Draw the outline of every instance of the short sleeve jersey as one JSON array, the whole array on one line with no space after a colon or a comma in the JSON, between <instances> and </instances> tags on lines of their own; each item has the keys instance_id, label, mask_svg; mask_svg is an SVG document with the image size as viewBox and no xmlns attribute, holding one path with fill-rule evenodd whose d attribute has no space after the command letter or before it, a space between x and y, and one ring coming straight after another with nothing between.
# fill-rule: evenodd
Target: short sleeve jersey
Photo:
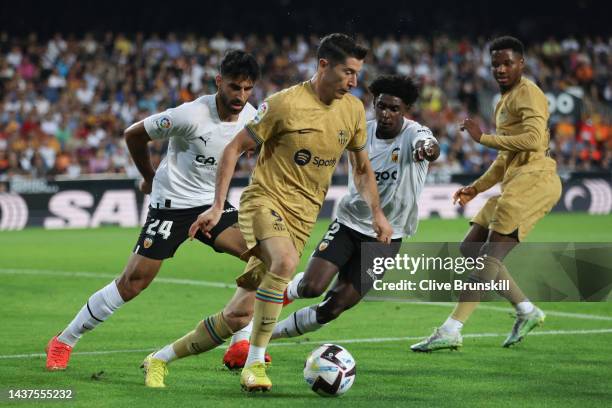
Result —
<instances>
[{"instance_id":1,"label":"short sleeve jersey","mask_svg":"<svg viewBox=\"0 0 612 408\"><path fill-rule=\"evenodd\" d=\"M256 117L245 126L253 138L262 146L251 182L244 193L250 195L264 195L276 201L289 213L299 219L309 223L316 219L329 186L333 172L345 149L356 151L364 149L366 141L366 124L364 107L359 99L349 94L327 105L320 101L311 84L307 81L270 96L259 108Z\"/></svg>"},{"instance_id":2,"label":"short sleeve jersey","mask_svg":"<svg viewBox=\"0 0 612 408\"><path fill-rule=\"evenodd\" d=\"M367 123L367 143L366 147L376 178L381 205L383 211L394 231L392 239L413 235L416 231L418 220L418 198L425 184L429 162L425 160L419 162L414 160L413 153L417 142L429 139L436 140L429 129L412 120L404 119L404 124L400 133L394 139L377 139L376 134L377 122L373 120ZM361 233L372 237L376 236L371 224L371 209L359 194L351 176L349 182L349 193L341 199L338 207L337 218L339 222Z\"/></svg>"},{"instance_id":3,"label":"short sleeve jersey","mask_svg":"<svg viewBox=\"0 0 612 408\"><path fill-rule=\"evenodd\" d=\"M148 117L144 121L144 127L150 138L154 140L169 139L167 153L156 171L153 183L151 197L151 206L159 208L176 209L197 207L210 204L214 201L215 181L218 162L224 148L255 114L255 108L247 102L236 122L224 122L220 120L216 106L215 95L205 95L193 101Z\"/></svg>"}]
</instances>

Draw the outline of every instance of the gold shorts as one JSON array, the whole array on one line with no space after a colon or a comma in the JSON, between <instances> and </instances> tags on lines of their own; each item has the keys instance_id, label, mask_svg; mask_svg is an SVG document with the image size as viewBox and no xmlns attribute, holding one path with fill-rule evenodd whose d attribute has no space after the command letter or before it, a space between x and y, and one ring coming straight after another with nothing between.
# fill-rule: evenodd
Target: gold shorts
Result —
<instances>
[{"instance_id":1,"label":"gold shorts","mask_svg":"<svg viewBox=\"0 0 612 408\"><path fill-rule=\"evenodd\" d=\"M239 225L246 242L248 250L240 258L248 262L244 272L236 280L238 286L252 290L256 290L267 270L262 260L253 255L253 252L261 241L273 237L285 237L291 239L300 257L315 222L308 223L287 214L281 207L266 197L260 197L241 200L239 215Z\"/></svg>"},{"instance_id":2,"label":"gold shorts","mask_svg":"<svg viewBox=\"0 0 612 408\"><path fill-rule=\"evenodd\" d=\"M521 242L533 228L538 220L544 217L554 206L558 201L561 195L561 181L556 172L546 171L519 174L514 177L503 186L501 195L490 198L477 215L472 218L471 222L505 235L511 234L518 229L518 238Z\"/></svg>"}]
</instances>

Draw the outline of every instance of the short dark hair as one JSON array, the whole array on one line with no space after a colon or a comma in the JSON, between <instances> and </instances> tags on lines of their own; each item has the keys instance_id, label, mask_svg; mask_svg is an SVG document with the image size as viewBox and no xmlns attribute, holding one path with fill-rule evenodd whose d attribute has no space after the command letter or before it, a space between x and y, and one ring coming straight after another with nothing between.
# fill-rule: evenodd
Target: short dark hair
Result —
<instances>
[{"instance_id":1,"label":"short dark hair","mask_svg":"<svg viewBox=\"0 0 612 408\"><path fill-rule=\"evenodd\" d=\"M356 43L354 39L345 34L339 33L333 33L324 37L321 41L317 51L317 59L328 59L332 65L345 62L346 58L353 57L359 60L364 60L368 52L367 48Z\"/></svg>"},{"instance_id":2,"label":"short dark hair","mask_svg":"<svg viewBox=\"0 0 612 408\"><path fill-rule=\"evenodd\" d=\"M524 46L522 42L516 38L511 36L502 36L494 39L491 43L489 48L489 52L497 51L506 49L510 49L514 52L523 56L524 52Z\"/></svg>"},{"instance_id":3,"label":"short dark hair","mask_svg":"<svg viewBox=\"0 0 612 408\"><path fill-rule=\"evenodd\" d=\"M368 88L376 99L381 94L387 94L399 98L408 106L412 106L419 96L419 92L418 88L412 79L408 77L399 75L385 75L377 77Z\"/></svg>"},{"instance_id":4,"label":"short dark hair","mask_svg":"<svg viewBox=\"0 0 612 408\"><path fill-rule=\"evenodd\" d=\"M259 80L260 72L259 65L253 55L240 50L230 50L225 54L220 63L219 71L223 77L230 77L235 78L242 77L246 77L254 81Z\"/></svg>"}]
</instances>

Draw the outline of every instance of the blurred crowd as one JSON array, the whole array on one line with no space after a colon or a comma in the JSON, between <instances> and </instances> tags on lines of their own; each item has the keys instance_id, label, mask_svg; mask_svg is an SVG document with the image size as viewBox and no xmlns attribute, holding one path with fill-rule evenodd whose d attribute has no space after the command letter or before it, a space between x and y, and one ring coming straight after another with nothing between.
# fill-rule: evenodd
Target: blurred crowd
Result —
<instances>
[{"instance_id":1,"label":"blurred crowd","mask_svg":"<svg viewBox=\"0 0 612 408\"><path fill-rule=\"evenodd\" d=\"M127 126L151 114L215 91L214 79L221 56L229 49L244 49L254 54L262 67L263 78L257 83L251 101L255 106L271 93L311 77L317 68L315 54L319 38L300 36L279 39L271 36L225 36L220 32L211 38L175 34L159 35L87 34L81 37L58 34L48 39L38 38L36 34L18 38L0 32L0 181L19 176L37 178L62 176L74 178L87 174L114 173L137 177L138 173L128 154L121 134ZM385 38L357 38L372 49L354 94L363 100L369 118L373 118L372 100L366 85L379 74L396 73L412 76L419 84L421 97L410 113L413 118L430 127L441 144L441 157L432 167L431 174L442 181L455 173L481 173L494 159L496 152L476 144L457 126L466 115L478 119L485 132L494 132L493 109L498 88L490 73L486 40L389 36ZM527 46L526 75L537 82L546 93L566 95L551 104L551 154L558 160L560 171L610 171L612 167L612 38L552 38ZM164 142L151 143L152 158L156 166L167 148ZM238 175L249 175L255 159L245 157L238 164ZM347 172L346 159L337 168L339 175Z\"/></svg>"}]
</instances>

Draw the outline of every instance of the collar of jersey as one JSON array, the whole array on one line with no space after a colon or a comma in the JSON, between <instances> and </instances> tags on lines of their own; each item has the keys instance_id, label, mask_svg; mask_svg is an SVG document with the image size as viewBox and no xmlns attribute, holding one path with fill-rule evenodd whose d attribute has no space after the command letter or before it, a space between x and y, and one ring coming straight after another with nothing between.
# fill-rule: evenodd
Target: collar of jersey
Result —
<instances>
[{"instance_id":1,"label":"collar of jersey","mask_svg":"<svg viewBox=\"0 0 612 408\"><path fill-rule=\"evenodd\" d=\"M328 105L322 102L315 91L312 85L311 80L309 80L305 82L305 86L308 91L318 104L325 109L331 109L336 102L335 98L330 105Z\"/></svg>"}]
</instances>

